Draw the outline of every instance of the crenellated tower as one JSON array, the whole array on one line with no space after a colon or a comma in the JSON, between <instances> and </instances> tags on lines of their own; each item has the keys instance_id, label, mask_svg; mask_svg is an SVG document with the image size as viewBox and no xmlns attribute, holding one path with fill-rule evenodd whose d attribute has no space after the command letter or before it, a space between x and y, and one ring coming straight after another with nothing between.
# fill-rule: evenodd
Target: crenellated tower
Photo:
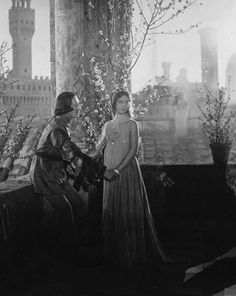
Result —
<instances>
[{"instance_id":1,"label":"crenellated tower","mask_svg":"<svg viewBox=\"0 0 236 296\"><path fill-rule=\"evenodd\" d=\"M30 7L31 0L12 0L12 6L9 10L9 30L12 37L13 45L13 65L12 76L14 79L27 80L32 78L32 37L35 31L35 10Z\"/></svg>"}]
</instances>

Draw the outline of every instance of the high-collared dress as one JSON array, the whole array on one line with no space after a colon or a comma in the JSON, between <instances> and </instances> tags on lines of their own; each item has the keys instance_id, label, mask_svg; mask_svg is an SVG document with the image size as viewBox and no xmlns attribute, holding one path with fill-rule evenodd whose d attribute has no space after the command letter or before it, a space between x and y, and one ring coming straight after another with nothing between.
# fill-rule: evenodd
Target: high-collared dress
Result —
<instances>
[{"instance_id":1,"label":"high-collared dress","mask_svg":"<svg viewBox=\"0 0 236 296\"><path fill-rule=\"evenodd\" d=\"M138 162L136 157L138 145L138 127L136 122L127 115L120 115L105 124L97 146L97 153L104 151L104 163L108 169L119 169L120 175L113 182L104 181L102 227L103 233L104 257L106 263L123 267L130 267L147 263L148 257L154 255L158 258L164 260L166 256L161 246L156 230L150 209L147 194Z\"/></svg>"}]
</instances>

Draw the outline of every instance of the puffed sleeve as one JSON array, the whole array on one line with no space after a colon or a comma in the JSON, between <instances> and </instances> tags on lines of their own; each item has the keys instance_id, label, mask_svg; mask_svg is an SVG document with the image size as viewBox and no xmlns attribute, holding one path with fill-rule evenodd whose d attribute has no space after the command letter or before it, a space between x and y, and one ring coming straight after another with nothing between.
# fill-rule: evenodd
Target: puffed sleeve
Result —
<instances>
[{"instance_id":1,"label":"puffed sleeve","mask_svg":"<svg viewBox=\"0 0 236 296\"><path fill-rule=\"evenodd\" d=\"M89 156L82 152L78 146L68 137L63 136L60 130L58 131L55 130L51 137L52 144L60 146L60 153L62 158L65 163L65 168L68 175L75 181L74 186L78 191L81 185L83 188L87 187L89 183L92 183L101 178L102 178L106 168L102 163L93 159Z\"/></svg>"},{"instance_id":2,"label":"puffed sleeve","mask_svg":"<svg viewBox=\"0 0 236 296\"><path fill-rule=\"evenodd\" d=\"M137 123L135 121L131 121L131 126L129 135L130 139L130 145L129 150L127 154L123 160L117 168L120 172L124 170L129 164L137 154L138 148L138 133L139 135Z\"/></svg>"},{"instance_id":3,"label":"puffed sleeve","mask_svg":"<svg viewBox=\"0 0 236 296\"><path fill-rule=\"evenodd\" d=\"M66 170L69 175L74 178L78 176L82 168L83 163L83 159L81 150L79 148L69 137L67 133L62 131L63 130L56 129L55 128L50 135L51 142L54 147L58 147L59 149L62 160L67 164L66 166Z\"/></svg>"}]
</instances>

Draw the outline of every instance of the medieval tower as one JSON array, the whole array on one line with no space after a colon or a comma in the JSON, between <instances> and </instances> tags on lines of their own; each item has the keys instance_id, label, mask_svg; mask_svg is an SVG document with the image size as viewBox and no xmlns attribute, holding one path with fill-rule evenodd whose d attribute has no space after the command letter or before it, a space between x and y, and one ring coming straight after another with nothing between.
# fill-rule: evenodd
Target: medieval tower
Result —
<instances>
[{"instance_id":1,"label":"medieval tower","mask_svg":"<svg viewBox=\"0 0 236 296\"><path fill-rule=\"evenodd\" d=\"M9 31L12 37L12 61L13 67L10 73L12 81L12 83L7 89L3 98L3 103L10 107L14 107L18 103L17 115L21 116L25 116L29 114L33 115L34 114L40 117L47 117L51 115L51 81L48 77L44 78L41 75L40 79L36 76L32 79L32 40L35 30L35 10L31 8L31 0L11 0L12 4L11 8L9 10Z\"/></svg>"},{"instance_id":2,"label":"medieval tower","mask_svg":"<svg viewBox=\"0 0 236 296\"><path fill-rule=\"evenodd\" d=\"M12 0L12 6L9 12L9 31L12 37L13 45L13 66L12 77L16 79L28 80L32 78L32 38L35 31L35 10L30 8L30 0Z\"/></svg>"}]
</instances>

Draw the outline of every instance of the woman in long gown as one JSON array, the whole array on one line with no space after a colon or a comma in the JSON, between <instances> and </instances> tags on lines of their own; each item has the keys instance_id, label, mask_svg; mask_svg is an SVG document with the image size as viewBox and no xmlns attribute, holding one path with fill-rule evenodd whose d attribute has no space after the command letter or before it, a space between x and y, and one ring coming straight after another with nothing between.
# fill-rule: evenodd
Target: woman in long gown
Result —
<instances>
[{"instance_id":1,"label":"woman in long gown","mask_svg":"<svg viewBox=\"0 0 236 296\"><path fill-rule=\"evenodd\" d=\"M115 116L113 120L109 121L105 124L97 146L97 154L104 150L104 163L109 169L113 169L116 174L115 180L111 181L104 180L103 203L102 223L103 241L104 264L128 268L146 264L148 258L151 253L164 262L167 258L161 246L155 227L149 205L146 191L139 165L136 157L138 145L138 127L136 122L131 118L130 111L130 94L126 91L120 90L113 97L112 105Z\"/></svg>"}]
</instances>

